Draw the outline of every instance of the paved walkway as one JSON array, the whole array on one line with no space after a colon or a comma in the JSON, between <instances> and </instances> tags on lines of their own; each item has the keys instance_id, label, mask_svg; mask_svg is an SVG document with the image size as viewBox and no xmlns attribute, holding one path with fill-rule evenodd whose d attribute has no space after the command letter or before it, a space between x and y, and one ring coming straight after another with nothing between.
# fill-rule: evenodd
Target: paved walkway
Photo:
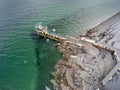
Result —
<instances>
[{"instance_id":1,"label":"paved walkway","mask_svg":"<svg viewBox=\"0 0 120 90\"><path fill-rule=\"evenodd\" d=\"M112 77L115 73L115 71L116 73L119 68L120 70L120 62L118 62L108 75L102 80L102 84L104 85L108 83L112 78Z\"/></svg>"}]
</instances>

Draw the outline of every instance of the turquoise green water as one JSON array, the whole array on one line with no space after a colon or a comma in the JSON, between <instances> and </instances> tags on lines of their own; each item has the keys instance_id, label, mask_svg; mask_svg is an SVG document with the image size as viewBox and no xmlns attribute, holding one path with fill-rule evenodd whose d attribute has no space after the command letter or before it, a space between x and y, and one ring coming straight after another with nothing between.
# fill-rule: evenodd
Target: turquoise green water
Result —
<instances>
[{"instance_id":1,"label":"turquoise green water","mask_svg":"<svg viewBox=\"0 0 120 90\"><path fill-rule=\"evenodd\" d=\"M53 77L49 74L54 70L54 66L57 61L57 60L61 59L62 54L58 52L58 50L53 44L57 42L52 41L46 42L46 39L41 38L35 35L34 34L34 25L39 22L42 22L47 25L49 29L56 29L56 33L67 35L79 35L85 31L87 29L97 24L119 11L120 5L119 6L120 2L119 0L83 0L49 0L0 0L0 90L45 90L45 86L52 87L49 80ZM37 63L38 61L40 64L39 66Z\"/></svg>"}]
</instances>

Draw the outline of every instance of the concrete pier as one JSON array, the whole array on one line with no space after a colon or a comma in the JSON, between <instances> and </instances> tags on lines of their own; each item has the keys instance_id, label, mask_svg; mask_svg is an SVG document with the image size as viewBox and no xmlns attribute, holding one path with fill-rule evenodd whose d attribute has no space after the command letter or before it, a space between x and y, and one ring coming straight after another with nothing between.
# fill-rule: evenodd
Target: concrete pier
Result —
<instances>
[{"instance_id":1,"label":"concrete pier","mask_svg":"<svg viewBox=\"0 0 120 90\"><path fill-rule=\"evenodd\" d=\"M36 30L37 34L41 36L49 38L56 41L61 42L72 44L76 46L82 47L83 45L79 43L75 43L74 41L71 41L66 38L62 37L52 34L49 33L45 31Z\"/></svg>"},{"instance_id":2,"label":"concrete pier","mask_svg":"<svg viewBox=\"0 0 120 90\"><path fill-rule=\"evenodd\" d=\"M36 30L37 34L41 36L49 38L56 41L63 42L67 40L67 39L53 34L51 34L45 31Z\"/></svg>"}]
</instances>

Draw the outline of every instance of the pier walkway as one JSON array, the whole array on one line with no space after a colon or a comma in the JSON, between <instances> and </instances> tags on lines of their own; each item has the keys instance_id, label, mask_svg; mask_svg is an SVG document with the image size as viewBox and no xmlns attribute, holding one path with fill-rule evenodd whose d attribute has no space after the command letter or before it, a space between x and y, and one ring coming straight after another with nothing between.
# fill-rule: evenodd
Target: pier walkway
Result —
<instances>
[{"instance_id":1,"label":"pier walkway","mask_svg":"<svg viewBox=\"0 0 120 90\"><path fill-rule=\"evenodd\" d=\"M66 38L62 37L52 34L49 33L45 31L36 30L37 34L41 36L49 38L56 41L61 42L72 44L76 46L82 47L83 45L79 43L77 43L73 41L71 41Z\"/></svg>"},{"instance_id":2,"label":"pier walkway","mask_svg":"<svg viewBox=\"0 0 120 90\"><path fill-rule=\"evenodd\" d=\"M86 37L84 37L79 38L83 41L93 44L95 47L102 48L111 52L113 52L115 51L111 48L107 46L97 43L94 41L90 39L84 38Z\"/></svg>"}]
</instances>

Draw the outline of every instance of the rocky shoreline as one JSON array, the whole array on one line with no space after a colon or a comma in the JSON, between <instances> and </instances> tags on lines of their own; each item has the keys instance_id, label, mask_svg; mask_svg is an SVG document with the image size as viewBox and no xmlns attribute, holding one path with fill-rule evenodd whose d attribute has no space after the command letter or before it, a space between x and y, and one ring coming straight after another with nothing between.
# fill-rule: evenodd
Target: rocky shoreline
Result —
<instances>
[{"instance_id":1,"label":"rocky shoreline","mask_svg":"<svg viewBox=\"0 0 120 90\"><path fill-rule=\"evenodd\" d=\"M55 68L56 70L56 79L54 85L54 89L57 90L94 90L98 89L99 85L100 85L101 81L110 71L114 66L116 63L114 59L113 61L113 57L111 53L111 52L105 50L100 48L97 48L92 45L88 43L87 44L88 46L83 47L79 47L72 45L70 45L66 43L61 43L59 46L60 51L63 53L63 60L59 60Z\"/></svg>"},{"instance_id":2,"label":"rocky shoreline","mask_svg":"<svg viewBox=\"0 0 120 90\"><path fill-rule=\"evenodd\" d=\"M111 51L108 51L100 47L97 47L92 44L85 41L81 41L81 37L76 37L77 41L80 41L78 42L84 46L79 47L65 42L63 42L59 43L58 47L61 53L62 51L63 55L63 59L58 61L55 67L56 70L55 75L55 80L52 80L52 82L54 86L54 90L97 90L99 87L101 83L101 82L113 68L116 64L116 59ZM116 14L116 15L102 23L96 27L88 31L84 37L90 38L91 39L103 45L109 46L113 48L117 48L115 47L120 45L120 44L113 41L119 41L118 38L120 37L120 33L119 29L120 25L119 23L120 19L117 18L120 17L120 13ZM104 28L102 27L104 24ZM110 26L107 25L109 24ZM118 29L115 28L117 27ZM116 35L117 33L117 37Z\"/></svg>"}]
</instances>

